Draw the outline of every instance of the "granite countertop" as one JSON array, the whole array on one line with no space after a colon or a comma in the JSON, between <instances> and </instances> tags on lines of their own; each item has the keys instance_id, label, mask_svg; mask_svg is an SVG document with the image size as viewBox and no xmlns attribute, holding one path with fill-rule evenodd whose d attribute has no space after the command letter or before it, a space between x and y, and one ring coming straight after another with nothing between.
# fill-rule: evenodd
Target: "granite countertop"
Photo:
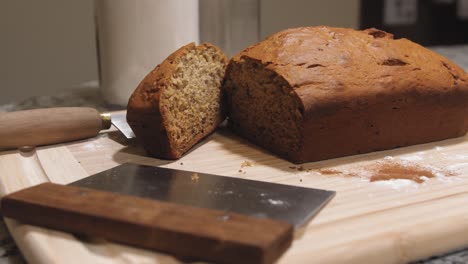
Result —
<instances>
[{"instance_id":1,"label":"granite countertop","mask_svg":"<svg viewBox=\"0 0 468 264\"><path fill-rule=\"evenodd\" d=\"M119 107L106 104L105 100L102 98L97 81L91 81L66 90L59 94L51 96L40 96L32 97L22 101L0 105L0 112L5 112L46 107L69 106L86 106L95 108L101 111L119 110ZM16 246L7 229L3 221L0 219L0 264L26 263L20 252ZM459 45L457 46L451 46L429 47L433 50L447 57L455 62L468 72L468 45ZM435 256L428 259L414 262L420 264L457 264L468 263L468 248L453 252L440 256Z\"/></svg>"}]
</instances>

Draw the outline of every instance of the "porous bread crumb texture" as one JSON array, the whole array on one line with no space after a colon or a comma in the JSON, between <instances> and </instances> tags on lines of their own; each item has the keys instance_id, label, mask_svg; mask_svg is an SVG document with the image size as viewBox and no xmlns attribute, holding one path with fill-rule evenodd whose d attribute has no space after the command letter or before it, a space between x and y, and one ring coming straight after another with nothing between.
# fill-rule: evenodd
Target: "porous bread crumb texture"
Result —
<instances>
[{"instance_id":1,"label":"porous bread crumb texture","mask_svg":"<svg viewBox=\"0 0 468 264\"><path fill-rule=\"evenodd\" d=\"M251 60L241 60L239 64L235 64L230 70L231 75L225 86L228 94L228 104L230 104L230 124L232 128L246 137L260 145L268 149L274 149L275 152L287 155L292 152L298 151L300 142L300 125L302 117L297 99L292 90L286 82L273 71L266 69L261 63Z\"/></svg>"},{"instance_id":2,"label":"porous bread crumb texture","mask_svg":"<svg viewBox=\"0 0 468 264\"><path fill-rule=\"evenodd\" d=\"M175 69L171 77L170 82L161 93L160 109L163 116L163 120L171 146L178 152L185 152L194 144L193 140L202 137L215 128L222 120L222 108L221 104L222 96L220 87L224 74L225 65L224 60L214 48L210 47L203 49L198 47L194 47L175 61Z\"/></svg>"}]
</instances>

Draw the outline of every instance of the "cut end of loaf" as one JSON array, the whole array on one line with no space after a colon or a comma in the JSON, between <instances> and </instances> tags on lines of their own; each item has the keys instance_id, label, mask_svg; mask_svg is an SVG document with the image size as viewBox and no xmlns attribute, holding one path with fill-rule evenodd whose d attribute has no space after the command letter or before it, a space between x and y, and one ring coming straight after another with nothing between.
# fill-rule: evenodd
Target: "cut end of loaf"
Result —
<instances>
[{"instance_id":1,"label":"cut end of loaf","mask_svg":"<svg viewBox=\"0 0 468 264\"><path fill-rule=\"evenodd\" d=\"M189 50L175 62L175 68L171 77L170 83L164 90L161 95L161 100L160 109L164 117L164 122L170 143L176 153L182 154L192 147L196 142L214 130L224 118L224 115L221 101L222 97L220 86L225 73L225 59L214 47L198 46Z\"/></svg>"},{"instance_id":2,"label":"cut end of loaf","mask_svg":"<svg viewBox=\"0 0 468 264\"><path fill-rule=\"evenodd\" d=\"M237 63L231 64L228 70L225 86L228 102L229 123L234 130L253 142L281 156L291 156L299 150L301 140L300 125L302 121L302 115L299 102L293 90L285 80L265 65L258 61L247 58L243 58ZM250 76L256 76L252 79Z\"/></svg>"},{"instance_id":3,"label":"cut end of loaf","mask_svg":"<svg viewBox=\"0 0 468 264\"><path fill-rule=\"evenodd\" d=\"M139 141L150 156L166 159L175 159L179 158L203 138L211 133L225 119L225 112L222 102L221 84L224 77L227 59L219 49L209 44L204 44L197 46L192 43L181 48L172 54L145 77L131 96L127 109L127 120Z\"/></svg>"}]
</instances>

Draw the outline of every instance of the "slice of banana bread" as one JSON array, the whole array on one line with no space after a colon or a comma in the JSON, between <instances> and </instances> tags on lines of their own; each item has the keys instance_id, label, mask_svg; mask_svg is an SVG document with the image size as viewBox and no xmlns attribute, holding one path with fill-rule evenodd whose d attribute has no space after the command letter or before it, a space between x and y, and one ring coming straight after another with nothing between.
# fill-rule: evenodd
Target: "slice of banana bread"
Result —
<instances>
[{"instance_id":1,"label":"slice of banana bread","mask_svg":"<svg viewBox=\"0 0 468 264\"><path fill-rule=\"evenodd\" d=\"M197 46L192 43L177 50L166 59L145 77L130 97L127 108L127 120L137 139L142 145L150 156L165 159L176 159L180 157L203 138L211 133L225 118L225 113L222 102L221 84L224 76L227 63L227 59L220 49L207 43Z\"/></svg>"},{"instance_id":2,"label":"slice of banana bread","mask_svg":"<svg viewBox=\"0 0 468 264\"><path fill-rule=\"evenodd\" d=\"M392 35L376 29L358 31L350 29L326 27L306 27L286 30L273 35L263 41L248 48L236 55L229 63L224 84L226 94L229 122L235 131L257 144L295 163L314 161L440 140L465 135L468 130L468 75L459 67L447 59L407 39L393 39Z\"/></svg>"}]
</instances>

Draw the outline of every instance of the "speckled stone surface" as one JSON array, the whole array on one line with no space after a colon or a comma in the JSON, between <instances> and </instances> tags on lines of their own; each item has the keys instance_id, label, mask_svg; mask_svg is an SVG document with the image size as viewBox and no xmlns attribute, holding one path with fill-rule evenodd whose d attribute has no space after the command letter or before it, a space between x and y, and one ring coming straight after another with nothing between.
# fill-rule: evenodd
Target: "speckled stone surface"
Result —
<instances>
[{"instance_id":1,"label":"speckled stone surface","mask_svg":"<svg viewBox=\"0 0 468 264\"><path fill-rule=\"evenodd\" d=\"M120 107L106 104L100 92L97 81L92 81L81 84L72 89L65 90L65 91L52 96L48 95L31 97L27 99L2 105L0 105L0 112L7 112L37 108L58 107L81 106L91 107L95 108L99 111L104 111L116 109Z\"/></svg>"},{"instance_id":2,"label":"speckled stone surface","mask_svg":"<svg viewBox=\"0 0 468 264\"><path fill-rule=\"evenodd\" d=\"M99 87L97 82L87 82L75 88L53 96L40 96L32 97L22 101L8 103L10 104L0 105L0 112L6 112L37 108L67 106L84 106L93 107L101 111L117 110L122 107L106 104L100 93ZM20 252L9 234L4 222L0 220L0 264L9 264L26 263ZM460 46L440 47L429 47L433 50L452 60L463 68L468 72L468 45L458 45ZM463 264L468 263L468 248L452 252L442 256L435 256L425 260L421 260L413 263L424 264Z\"/></svg>"}]
</instances>

